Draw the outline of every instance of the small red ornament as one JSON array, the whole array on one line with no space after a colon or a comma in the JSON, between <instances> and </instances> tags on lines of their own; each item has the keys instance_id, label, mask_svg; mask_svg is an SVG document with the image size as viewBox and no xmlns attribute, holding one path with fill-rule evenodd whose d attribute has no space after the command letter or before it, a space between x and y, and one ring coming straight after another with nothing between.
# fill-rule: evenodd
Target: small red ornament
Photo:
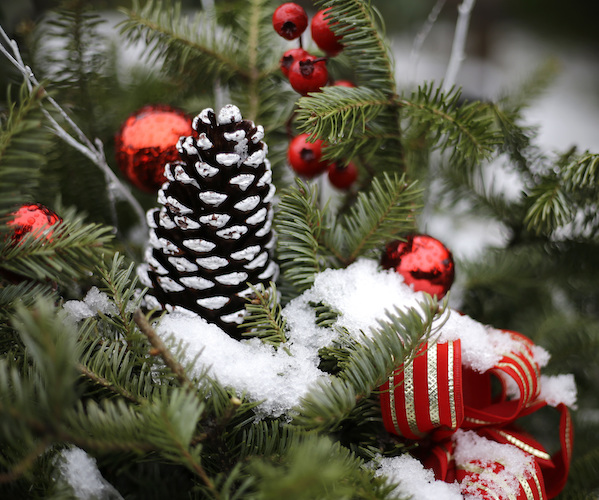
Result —
<instances>
[{"instance_id":1,"label":"small red ornament","mask_svg":"<svg viewBox=\"0 0 599 500\"><path fill-rule=\"evenodd\" d=\"M328 177L331 185L339 189L347 189L356 181L358 174L358 170L356 166L352 161L345 166L334 163L330 164L328 168Z\"/></svg>"},{"instance_id":2,"label":"small red ornament","mask_svg":"<svg viewBox=\"0 0 599 500\"><path fill-rule=\"evenodd\" d=\"M334 56L343 50L343 46L340 42L341 37L337 36L330 28L330 24L337 24L329 19L324 19L330 9L328 8L317 12L311 23L311 34L314 41L320 49L326 52L330 56Z\"/></svg>"},{"instance_id":3,"label":"small red ornament","mask_svg":"<svg viewBox=\"0 0 599 500\"><path fill-rule=\"evenodd\" d=\"M21 206L17 211L13 213L14 217L8 223L9 226L14 226L11 238L14 243L18 243L29 233L38 233L36 237L45 237L48 241L52 241L51 236L53 232L49 227L55 224L62 222L62 218L54 212L42 204L37 203L35 204L26 204Z\"/></svg>"},{"instance_id":4,"label":"small red ornament","mask_svg":"<svg viewBox=\"0 0 599 500\"><path fill-rule=\"evenodd\" d=\"M280 61L280 67L283 74L287 77L289 76L289 70L292 64L297 60L304 58L310 54L307 51L301 48L294 48L286 51L283 55Z\"/></svg>"},{"instance_id":5,"label":"small red ornament","mask_svg":"<svg viewBox=\"0 0 599 500\"><path fill-rule=\"evenodd\" d=\"M336 80L335 82L334 80L333 86L337 86L348 87L352 88L356 86L354 83L348 80Z\"/></svg>"},{"instance_id":6,"label":"small red ornament","mask_svg":"<svg viewBox=\"0 0 599 500\"><path fill-rule=\"evenodd\" d=\"M117 163L128 180L137 187L148 192L156 192L165 181L164 172L165 164L179 159L179 154L176 148L177 141L182 136L192 135L191 118L184 112L166 105L147 105L128 117L115 137L115 147Z\"/></svg>"},{"instance_id":7,"label":"small red ornament","mask_svg":"<svg viewBox=\"0 0 599 500\"><path fill-rule=\"evenodd\" d=\"M294 171L299 175L307 178L311 178L320 174L326 170L328 166L327 162L321 160L322 154L322 149L323 141L318 139L312 143L307 141L309 134L304 133L295 137L290 143L288 149L288 161Z\"/></svg>"},{"instance_id":8,"label":"small red ornament","mask_svg":"<svg viewBox=\"0 0 599 500\"><path fill-rule=\"evenodd\" d=\"M301 36L308 24L308 17L303 7L293 2L288 2L279 6L274 12L272 18L273 27L280 36L288 40L293 40Z\"/></svg>"},{"instance_id":9,"label":"small red ornament","mask_svg":"<svg viewBox=\"0 0 599 500\"><path fill-rule=\"evenodd\" d=\"M387 269L393 269L404 277L405 282L413 287L415 291L423 291L436 296L439 300L449 291L454 279L454 262L450 251L439 241L427 235L410 235L405 242L401 241L393 241L387 245L381 260L382 268Z\"/></svg>"},{"instance_id":10,"label":"small red ornament","mask_svg":"<svg viewBox=\"0 0 599 500\"><path fill-rule=\"evenodd\" d=\"M290 84L295 91L303 95L313 92L319 91L321 87L325 86L328 81L328 71L326 65L326 60L322 58L317 58L311 55L308 55L293 62L290 67L288 76Z\"/></svg>"}]
</instances>

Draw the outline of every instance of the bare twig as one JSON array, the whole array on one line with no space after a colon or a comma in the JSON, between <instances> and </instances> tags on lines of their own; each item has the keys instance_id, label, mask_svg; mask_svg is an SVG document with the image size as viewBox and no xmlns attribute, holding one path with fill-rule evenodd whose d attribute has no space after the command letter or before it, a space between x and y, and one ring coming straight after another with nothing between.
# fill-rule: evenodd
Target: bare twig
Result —
<instances>
[{"instance_id":1,"label":"bare twig","mask_svg":"<svg viewBox=\"0 0 599 500\"><path fill-rule=\"evenodd\" d=\"M139 203L131 193L129 189L123 184L109 166L106 160L101 140L96 139L94 145L60 105L42 87L29 66L25 65L21 56L19 48L15 40L9 38L0 25L0 35L11 49L12 54L0 42L0 51L8 60L14 66L19 70L24 77L30 92L34 91L34 86L39 91L43 92L43 96L60 115L73 132L76 138L67 132L44 107L40 108L50 124L50 128L56 136L88 158L101 169L106 179L108 190L108 195L112 205L113 215L116 226L115 195L127 201L136 213L141 225L145 225L145 216L144 211Z\"/></svg>"},{"instance_id":2,"label":"bare twig","mask_svg":"<svg viewBox=\"0 0 599 500\"><path fill-rule=\"evenodd\" d=\"M134 313L133 318L143 334L147 337L150 343L155 350L156 354L160 356L166 365L176 376L181 385L188 388L193 389L193 385L191 381L187 376L183 367L175 358L160 337L152 327L146 317L140 309L137 309Z\"/></svg>"},{"instance_id":3,"label":"bare twig","mask_svg":"<svg viewBox=\"0 0 599 500\"><path fill-rule=\"evenodd\" d=\"M437 0L427 18L427 19L422 27L415 37L410 55L409 70L410 82L417 81L417 68L421 53L422 47L426 39L437 19L447 0Z\"/></svg>"},{"instance_id":4,"label":"bare twig","mask_svg":"<svg viewBox=\"0 0 599 500\"><path fill-rule=\"evenodd\" d=\"M458 7L458 19L456 23L456 28L450 58L446 72L443 85L443 91L445 92L451 89L455 83L461 64L465 58L465 47L471 12L474 6L476 0L464 0L462 4Z\"/></svg>"}]
</instances>

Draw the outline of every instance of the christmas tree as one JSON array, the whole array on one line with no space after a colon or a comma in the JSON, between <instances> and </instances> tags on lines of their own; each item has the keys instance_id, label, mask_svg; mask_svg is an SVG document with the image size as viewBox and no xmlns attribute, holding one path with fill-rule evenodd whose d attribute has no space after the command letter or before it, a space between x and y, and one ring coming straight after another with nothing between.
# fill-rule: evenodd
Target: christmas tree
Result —
<instances>
[{"instance_id":1,"label":"christmas tree","mask_svg":"<svg viewBox=\"0 0 599 500\"><path fill-rule=\"evenodd\" d=\"M557 154L538 149L533 127L522 119L527 105L545 86L552 68L540 67L519 88L497 100L466 99L455 84L474 1L462 3L446 80L422 82L408 89L399 87L383 18L372 1L320 0L298 4L266 0L202 2L202 7L167 1L134 1L111 11L95 12L88 1L63 1L33 23L1 28L0 183L0 491L2 498L433 498L591 498L599 492L598 354L599 338L597 239L598 154L573 148ZM457 205L504 227L510 238L473 259L452 260L451 250L424 232L425 215ZM521 193L509 198L484 180L497 169L517 177ZM133 57L123 58L123 44L135 49ZM431 29L439 2L424 29ZM119 43L106 35L117 30Z\"/></svg>"}]
</instances>

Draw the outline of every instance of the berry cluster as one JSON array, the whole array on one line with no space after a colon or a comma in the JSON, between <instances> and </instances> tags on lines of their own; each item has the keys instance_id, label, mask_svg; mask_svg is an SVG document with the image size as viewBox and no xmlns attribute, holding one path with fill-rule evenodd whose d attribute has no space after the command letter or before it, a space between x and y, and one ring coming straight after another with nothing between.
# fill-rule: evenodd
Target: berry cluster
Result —
<instances>
[{"instance_id":1,"label":"berry cluster","mask_svg":"<svg viewBox=\"0 0 599 500\"><path fill-rule=\"evenodd\" d=\"M275 31L282 37L288 40L299 39L299 47L286 50L280 61L280 68L294 90L304 96L311 92L316 92L329 83L329 76L326 64L328 58L338 54L344 49L340 39L329 27L336 22L329 19L328 9L324 9L316 13L310 24L312 39L327 57L317 57L302 48L301 36L308 26L308 16L301 6L291 1L279 6L273 13L272 21ZM308 134L300 134L291 140L288 150L288 161L296 174L308 178L313 178L327 171L331 184L340 189L348 189L356 180L358 173L356 165L350 162L346 165L326 162L322 158L322 150L325 145L322 140L308 141ZM334 81L333 85L353 87L353 83L346 80Z\"/></svg>"}]
</instances>

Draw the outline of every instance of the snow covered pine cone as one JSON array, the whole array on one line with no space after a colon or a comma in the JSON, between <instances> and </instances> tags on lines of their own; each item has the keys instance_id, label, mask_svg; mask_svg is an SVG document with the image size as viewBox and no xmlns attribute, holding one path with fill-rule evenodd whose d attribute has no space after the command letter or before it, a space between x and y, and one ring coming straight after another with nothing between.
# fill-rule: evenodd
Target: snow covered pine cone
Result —
<instances>
[{"instance_id":1,"label":"snow covered pine cone","mask_svg":"<svg viewBox=\"0 0 599 500\"><path fill-rule=\"evenodd\" d=\"M192 126L196 134L180 138L177 145L181 160L164 166L167 180L158 192L158 202L164 206L147 212L150 235L144 263L137 268L141 283L151 288L145 298L147 307L165 309L169 311L185 309L196 313L208 321L216 324L232 337L241 338L237 327L244 319L246 298L253 293L246 283L267 285L278 276L278 267L271 257L275 238L271 230L273 211L270 204L275 191L269 162L266 158L267 147L263 140L264 128L242 118L239 109L233 105L227 105L217 114L209 107L194 118Z\"/></svg>"}]
</instances>

